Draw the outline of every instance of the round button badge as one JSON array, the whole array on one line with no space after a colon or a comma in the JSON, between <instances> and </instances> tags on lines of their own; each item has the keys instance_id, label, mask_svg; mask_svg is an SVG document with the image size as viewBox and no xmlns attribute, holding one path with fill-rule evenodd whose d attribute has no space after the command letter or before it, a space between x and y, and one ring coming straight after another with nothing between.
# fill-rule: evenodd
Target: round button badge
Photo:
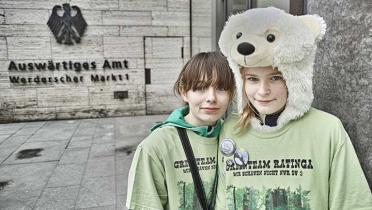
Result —
<instances>
[{"instance_id":1,"label":"round button badge","mask_svg":"<svg viewBox=\"0 0 372 210\"><path fill-rule=\"evenodd\" d=\"M234 154L236 150L236 146L234 141L230 139L226 138L225 139L224 138L220 144L220 150L223 155L228 157L233 155Z\"/></svg>"}]
</instances>

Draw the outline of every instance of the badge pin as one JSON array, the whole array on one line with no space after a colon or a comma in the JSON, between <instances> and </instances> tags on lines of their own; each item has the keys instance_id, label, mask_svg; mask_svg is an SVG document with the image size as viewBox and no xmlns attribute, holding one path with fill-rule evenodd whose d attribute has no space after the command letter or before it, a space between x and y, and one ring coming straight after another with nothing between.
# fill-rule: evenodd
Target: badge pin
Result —
<instances>
[{"instance_id":1,"label":"badge pin","mask_svg":"<svg viewBox=\"0 0 372 210\"><path fill-rule=\"evenodd\" d=\"M234 154L236 150L236 146L234 141L230 139L226 138L225 140L224 138L220 144L220 150L222 154L228 157L233 155Z\"/></svg>"},{"instance_id":2,"label":"badge pin","mask_svg":"<svg viewBox=\"0 0 372 210\"><path fill-rule=\"evenodd\" d=\"M243 166L247 164L249 160L249 155L247 151L241 151L243 152L237 151L236 151L234 155L234 162L238 165Z\"/></svg>"}]
</instances>

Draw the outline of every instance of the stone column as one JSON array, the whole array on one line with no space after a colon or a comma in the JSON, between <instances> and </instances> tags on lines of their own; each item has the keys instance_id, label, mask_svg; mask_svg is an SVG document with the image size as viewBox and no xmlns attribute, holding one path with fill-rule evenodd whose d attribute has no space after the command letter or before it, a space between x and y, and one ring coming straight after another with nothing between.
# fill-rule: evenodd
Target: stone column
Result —
<instances>
[{"instance_id":1,"label":"stone column","mask_svg":"<svg viewBox=\"0 0 372 210\"><path fill-rule=\"evenodd\" d=\"M365 174L367 177L370 187L372 187L372 125L371 121L372 115L372 4L370 0L335 0L331 1L325 0L308 0L308 14L318 14L324 18L327 24L327 32L325 38L321 41L316 58L316 63L314 67L314 88L315 100L313 104L316 107L338 116L342 121L352 141Z\"/></svg>"}]
</instances>

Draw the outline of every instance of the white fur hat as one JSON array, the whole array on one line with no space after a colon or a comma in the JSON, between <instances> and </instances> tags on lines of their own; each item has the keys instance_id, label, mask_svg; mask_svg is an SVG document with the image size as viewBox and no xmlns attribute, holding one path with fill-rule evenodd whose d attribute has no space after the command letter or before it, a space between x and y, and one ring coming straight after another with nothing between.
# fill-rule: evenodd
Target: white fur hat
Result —
<instances>
[{"instance_id":1,"label":"white fur hat","mask_svg":"<svg viewBox=\"0 0 372 210\"><path fill-rule=\"evenodd\" d=\"M288 97L286 107L278 119L277 127L262 126L257 119L252 118L251 125L255 128L261 130L269 130L278 129L293 119L299 118L310 109L313 98L312 84L313 66L317 41L321 39L325 33L326 29L326 25L323 19L317 15L294 16L274 7L251 9L242 13L230 16L221 34L219 41L219 46L221 51L227 58L235 76L237 91L237 106L238 112L242 112L243 108L247 105L247 101L243 95L242 79L239 69L242 67L259 67L272 66L278 69L282 74L286 82L288 90Z\"/></svg>"}]
</instances>

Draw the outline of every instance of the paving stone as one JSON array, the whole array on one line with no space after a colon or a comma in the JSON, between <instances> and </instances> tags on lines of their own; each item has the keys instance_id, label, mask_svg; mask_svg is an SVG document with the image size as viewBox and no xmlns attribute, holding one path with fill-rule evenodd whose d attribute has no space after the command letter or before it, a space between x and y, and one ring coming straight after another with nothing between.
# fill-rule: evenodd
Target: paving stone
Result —
<instances>
[{"instance_id":1,"label":"paving stone","mask_svg":"<svg viewBox=\"0 0 372 210\"><path fill-rule=\"evenodd\" d=\"M77 199L76 208L90 208L95 207L115 205L116 196L115 191L115 176L107 176L105 177L93 177L84 179Z\"/></svg>"},{"instance_id":2,"label":"paving stone","mask_svg":"<svg viewBox=\"0 0 372 210\"><path fill-rule=\"evenodd\" d=\"M1 144L1 143L7 139L11 134L3 134L1 135L0 136L0 146Z\"/></svg>"},{"instance_id":3,"label":"paving stone","mask_svg":"<svg viewBox=\"0 0 372 210\"><path fill-rule=\"evenodd\" d=\"M3 210L32 210L34 206L38 199L38 197L29 197L25 199L20 197L12 196L5 197L0 195L0 209ZM16 193L17 195L19 194L17 193Z\"/></svg>"},{"instance_id":4,"label":"paving stone","mask_svg":"<svg viewBox=\"0 0 372 210\"><path fill-rule=\"evenodd\" d=\"M89 158L96 158L108 156L114 156L115 152L115 145L114 143L110 143L106 144L107 143L103 144L92 144L89 156Z\"/></svg>"},{"instance_id":5,"label":"paving stone","mask_svg":"<svg viewBox=\"0 0 372 210\"><path fill-rule=\"evenodd\" d=\"M4 161L13 153L25 142L26 142L29 137L30 136L11 136L3 141L0 145L0 163L2 163Z\"/></svg>"},{"instance_id":6,"label":"paving stone","mask_svg":"<svg viewBox=\"0 0 372 210\"><path fill-rule=\"evenodd\" d=\"M88 159L89 152L90 148L70 148L66 150L65 151L62 156L59 163L61 164L76 163L85 163Z\"/></svg>"},{"instance_id":7,"label":"paving stone","mask_svg":"<svg viewBox=\"0 0 372 210\"><path fill-rule=\"evenodd\" d=\"M85 164L58 164L48 182L47 187L59 187L75 185L80 185L81 181L82 180L85 167Z\"/></svg>"},{"instance_id":8,"label":"paving stone","mask_svg":"<svg viewBox=\"0 0 372 210\"><path fill-rule=\"evenodd\" d=\"M35 126L33 127L24 127L14 134L15 135L26 135L28 136L34 134L38 129L39 131L40 127Z\"/></svg>"},{"instance_id":9,"label":"paving stone","mask_svg":"<svg viewBox=\"0 0 372 210\"><path fill-rule=\"evenodd\" d=\"M74 141L70 141L69 146L68 144L68 149L79 148L89 148L92 144L92 140L80 141L76 141L76 140Z\"/></svg>"},{"instance_id":10,"label":"paving stone","mask_svg":"<svg viewBox=\"0 0 372 210\"><path fill-rule=\"evenodd\" d=\"M96 177L111 176L115 175L115 161L113 156L108 156L110 157L103 157L91 159L87 162L85 174L85 177Z\"/></svg>"},{"instance_id":11,"label":"paving stone","mask_svg":"<svg viewBox=\"0 0 372 210\"><path fill-rule=\"evenodd\" d=\"M74 132L76 128L75 126L44 126L44 127L36 132L29 140L31 142L50 141L60 141L70 139Z\"/></svg>"},{"instance_id":12,"label":"paving stone","mask_svg":"<svg viewBox=\"0 0 372 210\"><path fill-rule=\"evenodd\" d=\"M126 194L117 194L116 199L116 210L127 210L126 205L125 207L126 203Z\"/></svg>"},{"instance_id":13,"label":"paving stone","mask_svg":"<svg viewBox=\"0 0 372 210\"><path fill-rule=\"evenodd\" d=\"M80 208L77 210L115 210L115 206L114 205L111 205L107 206L103 206L88 208Z\"/></svg>"},{"instance_id":14,"label":"paving stone","mask_svg":"<svg viewBox=\"0 0 372 210\"><path fill-rule=\"evenodd\" d=\"M119 194L126 195L127 193L127 185L128 187L127 180L128 174L120 174L116 176L116 193Z\"/></svg>"},{"instance_id":15,"label":"paving stone","mask_svg":"<svg viewBox=\"0 0 372 210\"><path fill-rule=\"evenodd\" d=\"M0 126L0 135L11 134L12 134L22 128L25 124L23 123L12 123L10 124L4 124Z\"/></svg>"},{"instance_id":16,"label":"paving stone","mask_svg":"<svg viewBox=\"0 0 372 210\"><path fill-rule=\"evenodd\" d=\"M95 132L95 128L93 124L93 127L85 126L80 126L76 131L74 134L74 136L93 136L94 132Z\"/></svg>"},{"instance_id":17,"label":"paving stone","mask_svg":"<svg viewBox=\"0 0 372 210\"><path fill-rule=\"evenodd\" d=\"M0 180L9 181L9 183L4 189L0 191L0 199L7 199L11 198L18 199L27 199L31 197L39 196L42 190L46 185L47 182L55 167L57 162L45 162L41 163L24 164L12 165L4 165L0 166Z\"/></svg>"},{"instance_id":18,"label":"paving stone","mask_svg":"<svg viewBox=\"0 0 372 210\"><path fill-rule=\"evenodd\" d=\"M73 209L75 204L75 201L79 191L79 186L69 186L65 187L51 188L46 188L42 194L40 199L36 202L35 210L39 210L43 209L48 210L60 210Z\"/></svg>"},{"instance_id":19,"label":"paving stone","mask_svg":"<svg viewBox=\"0 0 372 210\"><path fill-rule=\"evenodd\" d=\"M31 163L39 162L52 161L58 161L63 153L64 152L67 141L66 139L66 141L50 142L44 142L26 143L24 144L15 151L5 162L5 164L10 164ZM34 150L37 149L43 149L35 154L27 155L31 157L23 157L19 158L19 155L23 152L21 151L30 150Z\"/></svg>"},{"instance_id":20,"label":"paving stone","mask_svg":"<svg viewBox=\"0 0 372 210\"><path fill-rule=\"evenodd\" d=\"M127 174L130 168L133 157L135 153L133 152L129 154L124 153L116 154L115 155L115 166L116 166L115 170L115 174L118 175L123 175L127 176Z\"/></svg>"},{"instance_id":21,"label":"paving stone","mask_svg":"<svg viewBox=\"0 0 372 210\"><path fill-rule=\"evenodd\" d=\"M93 139L93 143L98 144L114 143L115 141L115 139L114 132L110 132L104 133L106 132L100 132L99 134L94 136Z\"/></svg>"}]
</instances>

